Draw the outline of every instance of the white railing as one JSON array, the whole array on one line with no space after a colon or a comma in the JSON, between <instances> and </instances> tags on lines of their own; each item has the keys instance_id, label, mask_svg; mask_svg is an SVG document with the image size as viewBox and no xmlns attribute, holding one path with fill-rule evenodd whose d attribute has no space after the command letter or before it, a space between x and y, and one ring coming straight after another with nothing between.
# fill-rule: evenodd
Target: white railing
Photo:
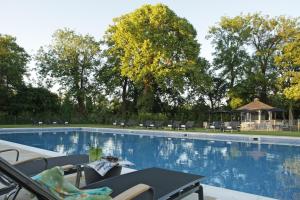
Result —
<instances>
[{"instance_id":1,"label":"white railing","mask_svg":"<svg viewBox=\"0 0 300 200\"><path fill-rule=\"evenodd\" d=\"M300 120L294 120L290 122L288 121L290 120L259 120L261 121L256 120L255 121L249 122L241 122L241 130L268 130L272 131L281 130L300 130Z\"/></svg>"}]
</instances>

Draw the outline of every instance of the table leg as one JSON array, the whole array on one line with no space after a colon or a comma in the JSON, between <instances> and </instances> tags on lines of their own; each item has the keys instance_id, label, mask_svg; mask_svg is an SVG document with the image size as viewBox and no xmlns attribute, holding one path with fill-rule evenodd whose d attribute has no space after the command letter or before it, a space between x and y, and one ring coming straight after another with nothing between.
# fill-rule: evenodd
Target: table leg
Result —
<instances>
[{"instance_id":1,"label":"table leg","mask_svg":"<svg viewBox=\"0 0 300 200\"><path fill-rule=\"evenodd\" d=\"M80 185L80 180L82 173L82 168L79 164L77 167L76 165L77 170L76 179L75 185L78 189Z\"/></svg>"}]
</instances>

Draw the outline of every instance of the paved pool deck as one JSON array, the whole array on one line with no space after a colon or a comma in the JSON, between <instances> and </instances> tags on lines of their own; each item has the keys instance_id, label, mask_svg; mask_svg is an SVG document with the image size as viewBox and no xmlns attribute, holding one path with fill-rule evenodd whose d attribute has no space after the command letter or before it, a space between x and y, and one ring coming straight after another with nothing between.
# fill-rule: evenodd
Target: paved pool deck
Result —
<instances>
[{"instance_id":1,"label":"paved pool deck","mask_svg":"<svg viewBox=\"0 0 300 200\"><path fill-rule=\"evenodd\" d=\"M112 128L103 128L73 127L51 127L39 128L41 127L33 128L0 128L0 133L23 133L42 132L46 131L53 132L81 131L92 132L97 132L119 134L128 134L139 135L165 137L197 139L204 140L226 141L237 142L255 143L266 144L291 145L296 146L300 146L300 137L279 136L259 135L235 134L199 132L179 131L166 130L162 130L148 129L149 130L141 129L136 129Z\"/></svg>"},{"instance_id":2,"label":"paved pool deck","mask_svg":"<svg viewBox=\"0 0 300 200\"><path fill-rule=\"evenodd\" d=\"M251 194L217 187L202 184L204 189L205 200L275 200L272 198L270 198ZM40 149L36 148L5 141L0 140L0 150L4 149L15 148L20 151L20 161L32 158L44 156L45 157L58 156L63 154L55 152ZM15 152L10 152L8 153L4 153L0 155L6 159L13 164L15 157ZM18 199L30 199L30 195L23 191L20 195ZM197 200L197 195L192 193L189 197L184 198L184 200ZM133 171L132 169L124 168L121 173L127 173ZM74 183L75 178L76 177L72 176L67 177L70 181ZM84 182L82 179L81 183L84 184Z\"/></svg>"}]
</instances>

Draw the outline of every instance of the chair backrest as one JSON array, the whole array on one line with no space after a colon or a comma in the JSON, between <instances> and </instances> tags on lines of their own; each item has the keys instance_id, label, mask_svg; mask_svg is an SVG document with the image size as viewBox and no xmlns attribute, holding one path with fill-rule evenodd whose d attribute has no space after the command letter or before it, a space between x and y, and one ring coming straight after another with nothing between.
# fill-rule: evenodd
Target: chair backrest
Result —
<instances>
[{"instance_id":1,"label":"chair backrest","mask_svg":"<svg viewBox=\"0 0 300 200\"><path fill-rule=\"evenodd\" d=\"M22 187L26 189L30 192L36 195L37 198L41 200L57 200L59 199L55 196L44 187L33 180L32 179L21 172L16 168L12 165L2 158L0 156L0 171L8 177L13 181Z\"/></svg>"},{"instance_id":2,"label":"chair backrest","mask_svg":"<svg viewBox=\"0 0 300 200\"><path fill-rule=\"evenodd\" d=\"M46 158L42 157L36 157L38 158L28 159L30 160L25 160L21 162L15 163L14 166L17 169L27 176L29 176L30 177L40 173L45 170L48 169L48 162Z\"/></svg>"},{"instance_id":3,"label":"chair backrest","mask_svg":"<svg viewBox=\"0 0 300 200\"><path fill-rule=\"evenodd\" d=\"M193 121L187 121L186 124L186 128L193 128L195 122Z\"/></svg>"}]
</instances>

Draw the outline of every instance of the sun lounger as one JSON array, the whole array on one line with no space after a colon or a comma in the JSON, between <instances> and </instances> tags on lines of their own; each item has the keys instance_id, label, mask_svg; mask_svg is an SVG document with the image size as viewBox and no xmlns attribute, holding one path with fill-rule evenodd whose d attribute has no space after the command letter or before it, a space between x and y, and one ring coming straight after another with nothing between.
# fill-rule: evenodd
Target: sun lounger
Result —
<instances>
[{"instance_id":1,"label":"sun lounger","mask_svg":"<svg viewBox=\"0 0 300 200\"><path fill-rule=\"evenodd\" d=\"M83 189L89 189L98 188L106 186L113 190L112 196L114 200L148 200L152 199L156 200L177 199L181 199L190 194L195 192L198 193L198 199L203 200L203 190L200 184L200 180L203 176L189 174L167 170L156 168L151 168L118 176L95 183L82 188ZM42 185L34 181L2 158L0 158L0 171L17 184L36 195L37 198L43 200L57 200L57 198Z\"/></svg>"},{"instance_id":2,"label":"sun lounger","mask_svg":"<svg viewBox=\"0 0 300 200\"><path fill-rule=\"evenodd\" d=\"M76 181L75 185L78 186L80 183L80 178L82 169L82 165L89 162L89 156L87 155L70 155L66 156L52 157L48 158L40 157L31 159L16 163L14 165L17 169L26 175L30 177L35 175L47 169L49 169L55 166L62 166L64 169L65 175L74 174L72 173L77 173ZM0 183L6 187L1 188L0 191L0 196L9 192L15 189L15 185L8 180L0 174Z\"/></svg>"},{"instance_id":3,"label":"sun lounger","mask_svg":"<svg viewBox=\"0 0 300 200\"><path fill-rule=\"evenodd\" d=\"M181 121L174 121L172 125L173 130L174 129L178 129L179 131L180 127Z\"/></svg>"},{"instance_id":4,"label":"sun lounger","mask_svg":"<svg viewBox=\"0 0 300 200\"><path fill-rule=\"evenodd\" d=\"M118 176L101 181L84 187L84 189L89 189L101 187L106 186L113 190L112 197L113 197L119 193L126 190L132 186L141 183L151 186L154 190L154 200L162 200L181 199L190 194L195 192L198 193L198 199L203 200L203 190L200 184L200 180L203 176L196 175L179 172L157 168L150 168L148 169L142 170ZM147 199L146 194L142 194L138 199L139 200Z\"/></svg>"},{"instance_id":5,"label":"sun lounger","mask_svg":"<svg viewBox=\"0 0 300 200\"><path fill-rule=\"evenodd\" d=\"M187 130L188 129L193 128L194 124L194 121L187 121L186 123L182 124L181 123L179 129Z\"/></svg>"}]
</instances>

